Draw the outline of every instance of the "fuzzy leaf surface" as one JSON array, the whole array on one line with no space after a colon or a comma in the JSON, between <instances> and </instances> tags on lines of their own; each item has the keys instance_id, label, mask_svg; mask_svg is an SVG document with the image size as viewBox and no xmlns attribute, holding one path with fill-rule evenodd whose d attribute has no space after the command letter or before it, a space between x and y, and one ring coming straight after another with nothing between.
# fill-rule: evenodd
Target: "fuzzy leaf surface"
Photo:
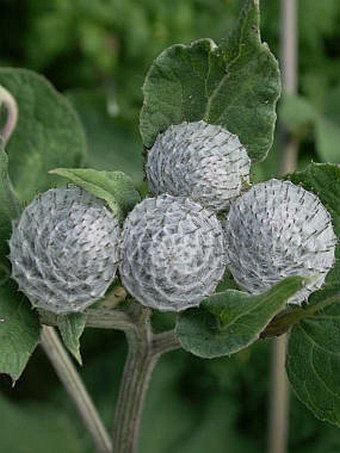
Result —
<instances>
[{"instance_id":1,"label":"fuzzy leaf surface","mask_svg":"<svg viewBox=\"0 0 340 453\"><path fill-rule=\"evenodd\" d=\"M17 193L21 200L30 201L35 194L46 190L55 183L56 179L48 175L49 170L63 165L73 167L79 166L82 162L86 148L85 135L78 117L68 100L58 93L45 78L29 70L12 68L0 68L0 82L14 97L18 105L19 115L18 123L8 144L7 148L10 164L10 175Z\"/></svg>"},{"instance_id":2,"label":"fuzzy leaf surface","mask_svg":"<svg viewBox=\"0 0 340 453\"><path fill-rule=\"evenodd\" d=\"M62 315L58 317L58 328L61 334L63 342L72 355L73 355L80 365L82 365L82 360L80 352L80 338L85 328L86 323L87 315L83 313L72 313L67 315Z\"/></svg>"},{"instance_id":3,"label":"fuzzy leaf surface","mask_svg":"<svg viewBox=\"0 0 340 453\"><path fill-rule=\"evenodd\" d=\"M50 171L50 172L67 178L76 185L83 188L98 197L106 201L109 207L113 213L117 214L120 218L124 218L140 200L140 196L137 190L135 189L131 178L124 173L119 171L99 171L91 169L71 169L60 168Z\"/></svg>"},{"instance_id":4,"label":"fuzzy leaf surface","mask_svg":"<svg viewBox=\"0 0 340 453\"><path fill-rule=\"evenodd\" d=\"M37 316L24 296L16 290L14 283L8 281L0 287L0 373L4 373L9 374L14 381L18 379L23 371L40 338L40 329Z\"/></svg>"},{"instance_id":5,"label":"fuzzy leaf surface","mask_svg":"<svg viewBox=\"0 0 340 453\"><path fill-rule=\"evenodd\" d=\"M211 124L218 124L226 128L231 132L238 135L242 144L246 147L252 160L256 161L264 159L272 143L274 126L276 118L275 105L280 93L280 76L277 62L266 44L261 41L259 26L259 0L247 0L237 30L219 48L211 39L202 39L187 45L175 45L167 49L156 58L148 73L143 87L144 101L140 119L140 129L144 145L148 148L152 146L158 134L164 131L172 124L178 124L184 121L197 121L202 119Z\"/></svg>"},{"instance_id":6,"label":"fuzzy leaf surface","mask_svg":"<svg viewBox=\"0 0 340 453\"><path fill-rule=\"evenodd\" d=\"M20 216L20 206L12 187L8 172L8 158L6 152L4 151L0 138L0 279L9 264L6 258L9 252L7 241L9 240L12 229L11 221Z\"/></svg>"},{"instance_id":7,"label":"fuzzy leaf surface","mask_svg":"<svg viewBox=\"0 0 340 453\"><path fill-rule=\"evenodd\" d=\"M176 335L183 348L196 355L205 358L210 358L234 354L257 340L266 326L275 315L285 307L287 299L303 287L303 277L288 277L263 294L256 296L240 291L232 290L214 294L203 302L200 308L189 309L178 316L176 327Z\"/></svg>"},{"instance_id":8,"label":"fuzzy leaf surface","mask_svg":"<svg viewBox=\"0 0 340 453\"><path fill-rule=\"evenodd\" d=\"M286 367L290 382L299 399L320 419L336 425L340 427L340 297L340 248L338 240L336 252L336 262L334 267L327 276L326 283L322 289L311 296L305 310L305 318L292 328L289 340ZM290 179L295 183L300 183L308 190L315 192L331 214L335 231L338 238L340 234L340 167L332 164L313 164L309 165L305 171L290 175Z\"/></svg>"}]
</instances>

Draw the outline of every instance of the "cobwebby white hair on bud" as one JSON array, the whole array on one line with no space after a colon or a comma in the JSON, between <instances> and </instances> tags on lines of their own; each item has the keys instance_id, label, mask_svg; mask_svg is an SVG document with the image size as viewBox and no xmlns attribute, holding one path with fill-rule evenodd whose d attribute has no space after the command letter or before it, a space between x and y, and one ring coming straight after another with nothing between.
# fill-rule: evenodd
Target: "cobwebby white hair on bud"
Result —
<instances>
[{"instance_id":1,"label":"cobwebby white hair on bud","mask_svg":"<svg viewBox=\"0 0 340 453\"><path fill-rule=\"evenodd\" d=\"M334 264L335 256L336 237L331 222L331 216L316 195L288 181L272 180L255 185L233 203L230 209L225 227L225 241L230 269L240 287L251 293L260 294L276 283L289 276L297 275L315 277L308 280L304 288L290 298L287 302L298 305L308 298L309 294L321 287L328 272Z\"/></svg>"},{"instance_id":2,"label":"cobwebby white hair on bud","mask_svg":"<svg viewBox=\"0 0 340 453\"><path fill-rule=\"evenodd\" d=\"M147 160L145 169L151 192L155 194L168 193L172 195L189 197L203 206L218 210L227 209L231 200L240 194L245 185L249 184L250 162L246 149L241 143L238 137L219 125L211 125L202 120L194 122L186 122L171 126L163 133L159 134L153 146L148 152Z\"/></svg>"},{"instance_id":3,"label":"cobwebby white hair on bud","mask_svg":"<svg viewBox=\"0 0 340 453\"><path fill-rule=\"evenodd\" d=\"M225 257L223 243L223 230L214 213L189 199L164 194L158 197L145 199L134 208L125 220L122 236L121 258L119 270L122 281L125 287L137 301L146 306L165 311L180 311L190 307L198 306L201 301L213 293L225 270Z\"/></svg>"},{"instance_id":4,"label":"cobwebby white hair on bud","mask_svg":"<svg viewBox=\"0 0 340 453\"><path fill-rule=\"evenodd\" d=\"M117 219L106 207L104 202L93 195L76 187L52 189L36 197L24 210L17 225L14 227L12 236L9 242L12 267L12 276L34 306L57 313L80 312L103 296L115 277L118 265L118 256L120 236L120 228Z\"/></svg>"}]
</instances>

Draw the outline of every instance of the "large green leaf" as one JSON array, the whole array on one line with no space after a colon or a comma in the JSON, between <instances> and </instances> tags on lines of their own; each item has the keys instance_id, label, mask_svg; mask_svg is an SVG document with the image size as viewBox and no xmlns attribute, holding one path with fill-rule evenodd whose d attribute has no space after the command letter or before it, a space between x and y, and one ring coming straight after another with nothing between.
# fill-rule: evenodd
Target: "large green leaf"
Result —
<instances>
[{"instance_id":1,"label":"large green leaf","mask_svg":"<svg viewBox=\"0 0 340 453\"><path fill-rule=\"evenodd\" d=\"M60 315L58 318L58 328L61 334L64 343L67 348L76 359L81 366L82 360L80 352L80 338L85 328L87 317L86 313L72 313L65 315Z\"/></svg>"},{"instance_id":2,"label":"large green leaf","mask_svg":"<svg viewBox=\"0 0 340 453\"><path fill-rule=\"evenodd\" d=\"M70 169L58 168L60 169L55 169L50 172L68 178L75 184L94 194L98 197L106 201L111 210L120 217L124 218L127 214L140 200L140 195L134 187L133 183L130 177L119 171L112 172L106 171L99 171L91 169Z\"/></svg>"},{"instance_id":3,"label":"large green leaf","mask_svg":"<svg viewBox=\"0 0 340 453\"><path fill-rule=\"evenodd\" d=\"M304 309L304 319L294 326L290 335L287 358L287 371L292 387L299 398L318 418L340 426L340 297L340 245L338 241L335 266L327 276L324 287L310 297L308 306ZM300 183L308 190L315 192L331 214L336 235L340 236L340 166L329 164L317 164L311 163L305 171L290 175L290 179L295 183Z\"/></svg>"},{"instance_id":4,"label":"large green leaf","mask_svg":"<svg viewBox=\"0 0 340 453\"><path fill-rule=\"evenodd\" d=\"M50 83L43 77L25 69L0 68L0 82L14 97L18 105L19 113L18 123L7 147L10 164L10 175L17 193L22 200L30 200L37 191L44 191L56 182L54 178L48 175L48 170L61 166L74 167L80 166L86 149L85 136L77 115L68 101L54 89Z\"/></svg>"},{"instance_id":5,"label":"large green leaf","mask_svg":"<svg viewBox=\"0 0 340 453\"><path fill-rule=\"evenodd\" d=\"M10 237L12 228L11 224L12 220L18 217L20 213L20 207L13 190L11 182L8 173L8 158L3 148L1 138L0 139L0 279L3 274L3 269L6 270L8 263L6 256L8 253L8 240Z\"/></svg>"},{"instance_id":6,"label":"large green leaf","mask_svg":"<svg viewBox=\"0 0 340 453\"><path fill-rule=\"evenodd\" d=\"M151 147L158 134L166 129L172 124L203 119L209 123L221 125L239 136L241 141L247 148L251 158L255 161L264 159L272 143L274 126L276 118L275 105L280 93L280 76L277 62L266 45L261 42L259 27L259 0L247 0L237 31L219 48L211 39L203 39L188 45L174 45L159 55L150 68L143 87L144 101L140 119L140 129L144 144L147 148Z\"/></svg>"},{"instance_id":7,"label":"large green leaf","mask_svg":"<svg viewBox=\"0 0 340 453\"><path fill-rule=\"evenodd\" d=\"M17 380L23 371L31 355L38 343L40 338L40 329L37 317L26 298L22 294L17 291L13 282L9 281L0 286L0 373L6 373L10 375L13 380Z\"/></svg>"},{"instance_id":8,"label":"large green leaf","mask_svg":"<svg viewBox=\"0 0 340 453\"><path fill-rule=\"evenodd\" d=\"M255 296L240 291L230 290L212 295L198 308L190 309L182 313L178 317L176 328L176 335L183 348L200 357L209 358L233 354L248 346L259 338L260 334L275 315L285 307L287 299L303 287L303 279L299 277L290 277L275 285L262 295Z\"/></svg>"},{"instance_id":9,"label":"large green leaf","mask_svg":"<svg viewBox=\"0 0 340 453\"><path fill-rule=\"evenodd\" d=\"M313 304L306 311L306 318L293 327L289 340L286 366L289 379L293 389L300 400L320 419L336 425L340 428L340 302L340 294L339 285L332 288L321 291L314 296Z\"/></svg>"}]
</instances>

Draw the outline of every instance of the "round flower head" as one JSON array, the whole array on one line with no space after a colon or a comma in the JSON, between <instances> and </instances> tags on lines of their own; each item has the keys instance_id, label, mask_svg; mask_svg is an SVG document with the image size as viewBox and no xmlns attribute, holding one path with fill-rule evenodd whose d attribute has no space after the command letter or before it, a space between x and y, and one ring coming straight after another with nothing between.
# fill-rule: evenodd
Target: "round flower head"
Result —
<instances>
[{"instance_id":1,"label":"round flower head","mask_svg":"<svg viewBox=\"0 0 340 453\"><path fill-rule=\"evenodd\" d=\"M118 253L120 237L120 230L117 219L105 206L104 202L91 194L76 187L68 188L52 189L38 196L24 210L17 225L15 226L9 243L13 277L34 306L58 313L77 312L83 310L103 296L115 276L118 265Z\"/></svg>"},{"instance_id":2,"label":"round flower head","mask_svg":"<svg viewBox=\"0 0 340 453\"><path fill-rule=\"evenodd\" d=\"M153 146L148 153L146 168L146 175L152 192L158 194L166 192L175 196L182 196L189 197L204 206L217 210L228 208L231 200L239 195L243 187L249 183L250 161L245 148L240 142L238 137L219 125L211 125L202 120L189 123L185 122L180 124L171 126L163 133L158 136Z\"/></svg>"},{"instance_id":3,"label":"round flower head","mask_svg":"<svg viewBox=\"0 0 340 453\"><path fill-rule=\"evenodd\" d=\"M321 287L328 272L334 263L336 238L332 226L330 215L317 196L290 182L273 179L267 182L255 185L251 189L236 200L230 209L226 225L226 245L230 268L235 279L242 288L254 294L260 294L276 283L289 276L297 275L304 276L315 276L303 289L290 298L287 302L298 304L307 299L309 294Z\"/></svg>"},{"instance_id":4,"label":"round flower head","mask_svg":"<svg viewBox=\"0 0 340 453\"><path fill-rule=\"evenodd\" d=\"M165 194L155 198L149 198L144 200L131 211L126 220L123 228L120 270L122 281L127 290L143 305L165 311L178 311L198 305L205 298L214 292L218 282L224 274L225 264L222 227L214 214L191 200L182 197L178 198Z\"/></svg>"}]
</instances>

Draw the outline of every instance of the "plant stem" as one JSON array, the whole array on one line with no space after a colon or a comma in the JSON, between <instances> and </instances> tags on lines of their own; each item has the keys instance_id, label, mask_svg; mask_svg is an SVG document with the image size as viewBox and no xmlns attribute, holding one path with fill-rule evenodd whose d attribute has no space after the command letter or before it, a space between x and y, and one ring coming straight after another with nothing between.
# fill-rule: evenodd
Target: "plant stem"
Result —
<instances>
[{"instance_id":1,"label":"plant stem","mask_svg":"<svg viewBox=\"0 0 340 453\"><path fill-rule=\"evenodd\" d=\"M108 453L112 452L111 442L109 436L91 399L81 379L68 355L65 350L54 328L49 326L42 326L41 343L56 372L63 384L69 395L75 404L86 427L92 437L96 450L101 453Z\"/></svg>"},{"instance_id":2,"label":"plant stem","mask_svg":"<svg viewBox=\"0 0 340 453\"><path fill-rule=\"evenodd\" d=\"M146 394L151 375L157 361L162 353L178 348L179 345L175 338L173 331L153 335L150 326L150 312L142 308L137 325L138 327L137 331L126 331L129 351L121 382L121 387L117 404L115 418L113 433L113 449L114 453L135 453L137 450L137 444L142 412Z\"/></svg>"},{"instance_id":3,"label":"plant stem","mask_svg":"<svg viewBox=\"0 0 340 453\"><path fill-rule=\"evenodd\" d=\"M133 330L136 328L133 320L130 316L128 312L122 311L115 309L112 310L108 309L87 309L85 313L87 316L86 327L90 327L106 329L115 329L125 331L129 330ZM58 315L54 314L54 313L42 310L39 310L39 315L41 323L52 326L58 325Z\"/></svg>"},{"instance_id":4,"label":"plant stem","mask_svg":"<svg viewBox=\"0 0 340 453\"><path fill-rule=\"evenodd\" d=\"M4 145L6 145L12 133L16 126L18 117L18 109L17 104L14 98L9 91L0 85L0 108L3 103L5 105L7 112L7 119L5 124L3 128L0 132L4 142Z\"/></svg>"}]
</instances>

